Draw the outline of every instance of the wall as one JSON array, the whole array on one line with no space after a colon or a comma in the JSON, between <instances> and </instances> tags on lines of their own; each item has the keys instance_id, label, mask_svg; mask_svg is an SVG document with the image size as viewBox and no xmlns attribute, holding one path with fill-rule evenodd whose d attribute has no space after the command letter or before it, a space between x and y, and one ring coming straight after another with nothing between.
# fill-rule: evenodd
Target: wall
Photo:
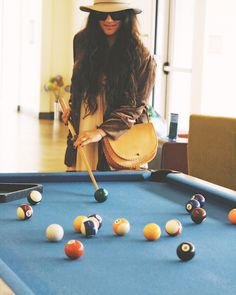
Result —
<instances>
[{"instance_id":1,"label":"wall","mask_svg":"<svg viewBox=\"0 0 236 295\"><path fill-rule=\"evenodd\" d=\"M53 111L53 96L45 92L43 86L52 76L59 74L63 76L66 84L70 83L73 62L72 57L72 42L73 38L72 19L72 0L43 0L42 11L42 32L41 55L41 69L40 108L40 112L48 112ZM66 98L68 99L68 94L66 94Z\"/></svg>"},{"instance_id":2,"label":"wall","mask_svg":"<svg viewBox=\"0 0 236 295\"><path fill-rule=\"evenodd\" d=\"M236 90L235 86L236 82L235 74L236 62L235 54L236 50L236 4L235 0L208 0L206 7L206 16L204 42L202 83L202 97L201 110L203 114L235 117L235 106Z\"/></svg>"}]
</instances>

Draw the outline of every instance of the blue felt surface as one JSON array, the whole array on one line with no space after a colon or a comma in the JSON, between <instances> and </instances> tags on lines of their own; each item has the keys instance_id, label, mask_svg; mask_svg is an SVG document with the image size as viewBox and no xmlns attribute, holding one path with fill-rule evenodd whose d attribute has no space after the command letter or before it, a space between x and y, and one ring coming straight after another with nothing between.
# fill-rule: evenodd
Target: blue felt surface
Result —
<instances>
[{"instance_id":1,"label":"blue felt surface","mask_svg":"<svg viewBox=\"0 0 236 295\"><path fill-rule=\"evenodd\" d=\"M9 286L14 286L15 291L17 294L32 295L34 294L24 282L17 276L15 272L13 272L0 258L0 278L4 278L5 283ZM0 293L1 295L1 291L0 289Z\"/></svg>"},{"instance_id":2,"label":"blue felt surface","mask_svg":"<svg viewBox=\"0 0 236 295\"><path fill-rule=\"evenodd\" d=\"M229 224L227 217L228 204L221 206L214 200L207 198L206 208L208 216L205 222L199 225L194 224L184 208L185 202L191 197L192 191L184 189L172 184L158 183L143 180L128 182L118 181L114 182L109 181L101 183L109 192L109 199L104 203L95 202L93 196L94 189L91 183L76 182L68 183L44 183L43 203L33 207L34 211L33 219L26 221L19 221L16 216L16 208L25 200L20 200L0 205L0 233L1 237L0 250L1 258L16 275L22 281L36 294L50 295L59 294L111 294L115 295L126 294L148 295L189 294L233 294L236 286L235 275L236 254L232 247L236 241L235 231L236 227ZM78 215L88 215L92 213L97 213L103 217L103 226L96 237L87 239L73 231L73 220ZM85 245L85 254L79 261L69 261L64 254L64 244L71 239L79 239ZM196 247L196 257L191 261L186 263L180 262L176 255L176 247L183 241L192 241ZM59 223L64 227L65 233L63 241L56 243L49 243L45 237L45 228L52 223ZM125 217L130 221L131 231L127 236L118 237L113 234L112 223L117 217ZM153 242L146 241L143 236L143 229L146 224L154 222L158 223L163 231L160 240ZM183 224L183 234L176 237L169 237L165 232L165 223L171 218L178 218ZM13 283L13 288L18 288ZM25 294L19 292L15 294Z\"/></svg>"}]
</instances>

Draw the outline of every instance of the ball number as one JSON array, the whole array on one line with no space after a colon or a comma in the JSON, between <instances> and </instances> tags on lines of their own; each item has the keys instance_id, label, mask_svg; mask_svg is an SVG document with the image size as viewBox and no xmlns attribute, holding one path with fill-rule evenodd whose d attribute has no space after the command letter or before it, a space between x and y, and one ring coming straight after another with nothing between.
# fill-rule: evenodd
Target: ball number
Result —
<instances>
[{"instance_id":1,"label":"ball number","mask_svg":"<svg viewBox=\"0 0 236 295\"><path fill-rule=\"evenodd\" d=\"M183 261L188 261L192 259L195 255L195 247L192 243L188 242L182 242L177 248L176 252L178 257Z\"/></svg>"},{"instance_id":2,"label":"ball number","mask_svg":"<svg viewBox=\"0 0 236 295\"><path fill-rule=\"evenodd\" d=\"M17 215L20 220L27 220L31 218L33 214L33 209L30 205L26 204L23 204L17 208Z\"/></svg>"},{"instance_id":3,"label":"ball number","mask_svg":"<svg viewBox=\"0 0 236 295\"><path fill-rule=\"evenodd\" d=\"M116 235L122 236L126 234L130 231L130 224L128 220L124 218L120 218L116 219L113 223L113 230Z\"/></svg>"}]
</instances>

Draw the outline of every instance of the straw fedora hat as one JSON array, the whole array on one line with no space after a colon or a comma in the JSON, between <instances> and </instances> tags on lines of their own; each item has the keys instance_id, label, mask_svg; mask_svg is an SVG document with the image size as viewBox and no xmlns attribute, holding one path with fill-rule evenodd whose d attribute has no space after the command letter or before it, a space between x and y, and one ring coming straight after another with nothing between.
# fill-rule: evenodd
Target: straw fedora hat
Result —
<instances>
[{"instance_id":1,"label":"straw fedora hat","mask_svg":"<svg viewBox=\"0 0 236 295\"><path fill-rule=\"evenodd\" d=\"M131 9L133 10L135 14L138 14L142 12L142 10L138 8L136 8L132 5L131 0L130 1L114 0L94 0L94 4L89 6L80 6L80 10L87 12L95 11L102 12L114 12Z\"/></svg>"}]
</instances>

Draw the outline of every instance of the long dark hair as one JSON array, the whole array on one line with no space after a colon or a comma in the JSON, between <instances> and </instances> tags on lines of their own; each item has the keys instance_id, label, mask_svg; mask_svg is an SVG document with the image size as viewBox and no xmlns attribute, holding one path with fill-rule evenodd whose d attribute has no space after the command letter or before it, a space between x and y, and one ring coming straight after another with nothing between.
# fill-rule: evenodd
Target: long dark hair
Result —
<instances>
[{"instance_id":1,"label":"long dark hair","mask_svg":"<svg viewBox=\"0 0 236 295\"><path fill-rule=\"evenodd\" d=\"M88 107L87 113L94 113L97 109L97 96L105 86L107 107L112 110L121 105L130 105L134 106L139 102L137 82L141 65L147 54L147 50L143 45L140 39L139 34L136 15L130 10L129 10L119 29L115 43L112 47L108 47L107 37L102 31L93 13L90 13L85 29L77 34L74 45L75 51L75 59L74 70L72 79L72 83L78 95L73 99L85 99ZM102 79L105 77L106 82L103 87Z\"/></svg>"}]
</instances>

